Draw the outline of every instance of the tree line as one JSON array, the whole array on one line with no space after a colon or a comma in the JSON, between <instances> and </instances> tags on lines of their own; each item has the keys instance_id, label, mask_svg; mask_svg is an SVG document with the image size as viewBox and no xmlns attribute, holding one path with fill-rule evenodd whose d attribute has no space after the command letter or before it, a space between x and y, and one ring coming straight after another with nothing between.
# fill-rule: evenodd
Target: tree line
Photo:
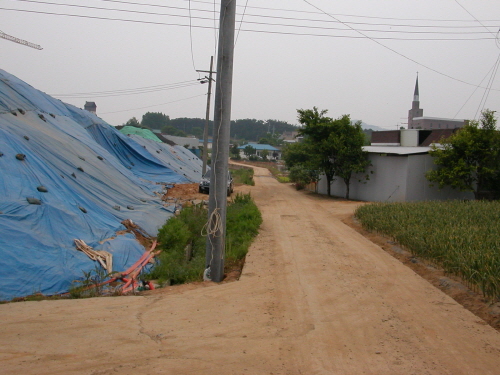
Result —
<instances>
[{"instance_id":1,"label":"tree line","mask_svg":"<svg viewBox=\"0 0 500 375\"><path fill-rule=\"evenodd\" d=\"M162 133L177 136L194 136L200 139L203 138L203 130L205 126L206 120L199 118L178 118L172 119L167 115L160 112L147 112L142 117L141 121L134 117L130 119L123 125L127 126L142 127L154 130L160 130ZM239 119L231 121L230 137L234 140L238 140L242 143L247 142L258 142L266 139L268 144L272 144L274 139L286 132L297 131L297 126L284 121L274 120ZM209 121L209 137L213 136L213 121Z\"/></svg>"}]
</instances>

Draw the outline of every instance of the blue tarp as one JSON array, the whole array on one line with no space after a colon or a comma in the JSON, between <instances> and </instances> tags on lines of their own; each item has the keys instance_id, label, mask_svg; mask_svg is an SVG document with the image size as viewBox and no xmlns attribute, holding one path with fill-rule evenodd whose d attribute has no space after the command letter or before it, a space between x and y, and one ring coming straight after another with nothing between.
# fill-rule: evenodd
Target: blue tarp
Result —
<instances>
[{"instance_id":1,"label":"blue tarp","mask_svg":"<svg viewBox=\"0 0 500 375\"><path fill-rule=\"evenodd\" d=\"M171 160L165 154L160 157L156 151L119 132L94 114L59 101L39 91L0 69L0 301L34 293L55 294L67 291L72 282L95 268L95 263L75 248L74 239L81 239L97 250L106 250L113 254L114 271L122 271L135 262L145 250L131 234L121 235L112 240L107 240L124 228L120 221L130 219L152 235L156 234L158 229L173 214L175 207L164 206L159 196L165 185L195 181L201 178L200 160L186 150L186 154L179 150ZM40 204L29 204L28 198L38 200ZM168 150L172 146L156 144ZM43 186L47 192L37 190ZM182 173L185 168L191 173Z\"/></svg>"}]
</instances>

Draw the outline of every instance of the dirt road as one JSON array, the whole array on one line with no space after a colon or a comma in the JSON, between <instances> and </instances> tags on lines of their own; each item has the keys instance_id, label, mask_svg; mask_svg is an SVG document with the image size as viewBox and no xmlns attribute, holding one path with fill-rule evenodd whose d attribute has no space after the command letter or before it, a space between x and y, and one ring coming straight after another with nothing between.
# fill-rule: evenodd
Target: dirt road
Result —
<instances>
[{"instance_id":1,"label":"dirt road","mask_svg":"<svg viewBox=\"0 0 500 375\"><path fill-rule=\"evenodd\" d=\"M240 281L218 285L209 283L170 288L139 297L99 298L82 300L29 302L0 305L0 373L8 374L275 374L500 374L500 334L341 221L352 213L357 203L330 200L297 192L292 187L278 184L265 169L256 169L256 187L244 188L252 194L262 211L264 220L261 232L249 253Z\"/></svg>"}]
</instances>

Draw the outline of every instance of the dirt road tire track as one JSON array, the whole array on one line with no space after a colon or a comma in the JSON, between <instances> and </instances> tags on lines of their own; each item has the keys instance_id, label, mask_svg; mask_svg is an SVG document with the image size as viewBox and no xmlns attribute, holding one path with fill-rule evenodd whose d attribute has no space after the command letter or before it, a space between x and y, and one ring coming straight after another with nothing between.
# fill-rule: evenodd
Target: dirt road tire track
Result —
<instances>
[{"instance_id":1,"label":"dirt road tire track","mask_svg":"<svg viewBox=\"0 0 500 375\"><path fill-rule=\"evenodd\" d=\"M218 285L207 283L166 289L145 296L63 301L28 302L0 305L0 366L4 374L232 374L498 374L500 366L500 334L370 241L342 222L355 209L356 203L321 199L294 191L291 186L279 184L264 169L256 168L256 186L242 189L251 192L263 214L264 221L259 235L249 252L240 281Z\"/></svg>"}]
</instances>

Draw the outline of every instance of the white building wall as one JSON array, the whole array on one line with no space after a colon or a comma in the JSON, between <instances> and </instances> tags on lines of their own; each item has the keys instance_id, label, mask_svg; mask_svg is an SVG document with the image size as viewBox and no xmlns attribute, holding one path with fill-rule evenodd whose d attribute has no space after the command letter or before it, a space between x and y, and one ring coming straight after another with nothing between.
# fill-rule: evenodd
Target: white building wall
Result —
<instances>
[{"instance_id":1,"label":"white building wall","mask_svg":"<svg viewBox=\"0 0 500 375\"><path fill-rule=\"evenodd\" d=\"M400 145L403 147L415 147L419 145L419 134L418 130L413 130L403 129L405 130L401 130L401 138Z\"/></svg>"},{"instance_id":2,"label":"white building wall","mask_svg":"<svg viewBox=\"0 0 500 375\"><path fill-rule=\"evenodd\" d=\"M426 172L437 167L434 163L432 157L428 154L424 155L413 155L409 157L409 172L407 178L407 201L438 200L465 199L474 199L474 194L471 192L461 192L450 187L446 187L440 190L439 190L437 186L430 186L431 184L425 177Z\"/></svg>"},{"instance_id":3,"label":"white building wall","mask_svg":"<svg viewBox=\"0 0 500 375\"><path fill-rule=\"evenodd\" d=\"M377 154L370 154L369 157L373 167L368 168L366 173L355 175L351 178L350 189L350 199L368 201L405 201L406 181L407 157L382 156ZM345 197L346 188L344 181L340 179L336 179L332 184L331 189L331 194L340 197ZM321 178L318 184L318 193L323 194L327 194L326 178ZM358 181L368 173L370 180L359 182ZM369 173L373 170L373 174Z\"/></svg>"},{"instance_id":4,"label":"white building wall","mask_svg":"<svg viewBox=\"0 0 500 375\"><path fill-rule=\"evenodd\" d=\"M366 201L396 202L411 201L434 200L463 199L474 199L473 193L460 192L449 187L440 190L436 187L430 187L430 183L425 176L426 171L435 167L432 157L428 155L389 155L370 153L369 158L373 166L367 169L370 179L365 182L359 181L366 173L351 177L350 190L350 199ZM331 194L335 196L344 197L346 189L343 180L337 179L331 185ZM318 184L318 193L327 194L326 178L321 178Z\"/></svg>"}]
</instances>

